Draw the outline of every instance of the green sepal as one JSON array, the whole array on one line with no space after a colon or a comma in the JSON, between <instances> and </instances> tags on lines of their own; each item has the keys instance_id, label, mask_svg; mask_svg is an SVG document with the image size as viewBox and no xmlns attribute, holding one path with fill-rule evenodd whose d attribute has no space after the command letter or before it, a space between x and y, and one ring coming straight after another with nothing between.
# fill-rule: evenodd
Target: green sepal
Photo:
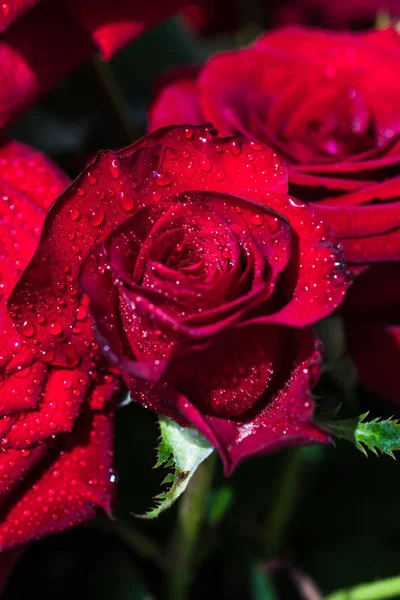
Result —
<instances>
[{"instance_id":1,"label":"green sepal","mask_svg":"<svg viewBox=\"0 0 400 600\"><path fill-rule=\"evenodd\" d=\"M194 429L180 426L169 418L161 416L159 417L160 437L157 453L157 459L154 469L162 466L173 471L166 475L161 485L170 487L155 496L156 506L143 514L134 516L146 519L153 519L172 505L185 490L191 478L199 465L213 452L214 448L203 435Z\"/></svg>"}]
</instances>

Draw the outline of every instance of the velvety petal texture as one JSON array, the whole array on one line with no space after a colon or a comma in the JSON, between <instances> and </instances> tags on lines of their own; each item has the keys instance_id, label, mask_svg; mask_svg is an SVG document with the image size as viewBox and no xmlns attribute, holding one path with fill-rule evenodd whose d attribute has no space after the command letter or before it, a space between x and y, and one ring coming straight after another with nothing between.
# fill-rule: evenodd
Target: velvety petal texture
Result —
<instances>
[{"instance_id":1,"label":"velvety petal texture","mask_svg":"<svg viewBox=\"0 0 400 600\"><path fill-rule=\"evenodd\" d=\"M121 372L134 400L183 424L198 427L219 450L227 473L249 456L293 444L330 441L329 435L314 424L311 391L319 372L319 355L310 325L337 309L350 283L341 248L328 225L308 207L287 194L287 173L277 155L265 145L240 136L221 138L211 126L166 128L155 131L124 150L102 152L56 201L45 222L38 249L10 297L9 310L26 350L60 374L91 360L99 345L115 369ZM78 394L66 413L53 420L53 428L69 432L72 416L80 407ZM24 443L20 433L12 438L14 445ZM83 395L88 383L78 376ZM44 440L51 425L44 419ZM41 318L41 306L46 305L46 321Z\"/></svg>"},{"instance_id":2,"label":"velvety petal texture","mask_svg":"<svg viewBox=\"0 0 400 600\"><path fill-rule=\"evenodd\" d=\"M95 515L99 508L109 512L112 500L114 476L111 463L112 431L111 398L119 388L119 379L110 372L101 355L92 351L75 369L57 368L44 362L23 343L26 335L32 340L35 332L28 321L21 325L23 336L17 331L7 310L6 304L13 287L32 257L39 241L46 210L69 182L68 178L40 153L22 144L4 140L0 148L0 297L0 353L0 548L8 548L75 525ZM47 322L46 307L42 305L37 317L43 323ZM48 323L55 334L57 325Z\"/></svg>"},{"instance_id":3,"label":"velvety petal texture","mask_svg":"<svg viewBox=\"0 0 400 600\"><path fill-rule=\"evenodd\" d=\"M139 2L128 0L108 0L100 2L93 0L8 0L0 6L0 123L1 127L18 116L59 80L97 51L101 53L104 60L108 60L120 49L147 29L189 3L184 0L171 0L144 2Z\"/></svg>"},{"instance_id":4,"label":"velvety petal texture","mask_svg":"<svg viewBox=\"0 0 400 600\"><path fill-rule=\"evenodd\" d=\"M150 112L150 127L158 127L166 123L177 123L211 121L224 135L243 134L254 140L264 142L281 155L289 174L289 191L329 223L340 240L347 260L356 276L354 288L365 289L365 270L370 270L368 295L363 299L365 323L376 320L375 306L368 300L380 296L380 309L388 309L378 317L390 328L396 326L400 315L392 307L390 292L393 286L387 277L388 263L400 264L400 87L397 75L400 56L400 36L395 29L373 30L361 33L336 32L298 27L288 27L270 31L249 48L217 54L201 67L171 73L160 80ZM351 310L346 315L351 336L350 348L358 365L361 381L367 380L372 372L367 365L372 364L379 349L372 344L353 345L358 325ZM388 372L400 359L398 346L391 344L391 360L385 363ZM383 385L380 393L390 399L397 395ZM343 4L343 12L350 11L352 2ZM341 12L336 3L331 3L331 11ZM398 377L394 368L391 372L391 379ZM359 335L365 341L365 329Z\"/></svg>"}]
</instances>

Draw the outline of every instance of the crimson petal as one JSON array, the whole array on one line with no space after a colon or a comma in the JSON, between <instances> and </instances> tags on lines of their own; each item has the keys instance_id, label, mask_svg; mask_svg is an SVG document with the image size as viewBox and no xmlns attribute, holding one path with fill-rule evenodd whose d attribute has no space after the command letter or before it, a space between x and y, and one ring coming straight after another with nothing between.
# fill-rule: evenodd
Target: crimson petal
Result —
<instances>
[{"instance_id":1,"label":"crimson petal","mask_svg":"<svg viewBox=\"0 0 400 600\"><path fill-rule=\"evenodd\" d=\"M312 419L314 404L311 398L310 389L314 384L319 370L320 355L315 346L315 341L310 330L302 330L298 338L297 356L285 389L279 389L266 405L260 404L258 411L251 414L247 418L231 419L203 415L187 396L179 393L175 398L176 406L187 420L204 434L217 448L224 463L226 476L230 474L245 459L295 445L318 443L328 443L332 440L329 434L316 425Z\"/></svg>"},{"instance_id":2,"label":"crimson petal","mask_svg":"<svg viewBox=\"0 0 400 600\"><path fill-rule=\"evenodd\" d=\"M196 128L168 128L155 132L116 154L111 151L100 153L96 159L58 199L46 219L39 247L28 267L15 288L9 303L14 319L22 335L24 322L35 326L35 341L25 335L25 344L44 361L61 366L71 367L79 361L78 356L84 356L88 345L94 340L89 320L79 325L80 332L77 336L73 332L77 311L82 298L77 289L77 273L81 262L95 243L100 241L135 209L171 194L193 190L208 190L211 183L213 191L242 195L262 202L266 192L286 192L287 183L286 172L276 155L264 146L241 138L217 138L211 129L204 126ZM37 316L44 303L48 306L47 313L50 323L39 323Z\"/></svg>"},{"instance_id":3,"label":"crimson petal","mask_svg":"<svg viewBox=\"0 0 400 600\"><path fill-rule=\"evenodd\" d=\"M110 515L114 492L114 484L116 477L112 470L111 455L111 447L113 435L112 415L100 414L86 414L80 419L74 432L59 449L55 457L39 467L2 505L0 532L0 545L4 549L72 527L94 517L101 508Z\"/></svg>"}]
</instances>

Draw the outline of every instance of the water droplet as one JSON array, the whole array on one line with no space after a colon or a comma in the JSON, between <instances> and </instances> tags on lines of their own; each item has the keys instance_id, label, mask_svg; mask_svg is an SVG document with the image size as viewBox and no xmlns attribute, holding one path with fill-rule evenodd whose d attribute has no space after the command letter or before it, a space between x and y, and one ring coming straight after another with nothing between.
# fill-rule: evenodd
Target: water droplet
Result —
<instances>
[{"instance_id":1,"label":"water droplet","mask_svg":"<svg viewBox=\"0 0 400 600\"><path fill-rule=\"evenodd\" d=\"M84 320L87 316L87 310L85 306L82 305L78 307L76 316L77 320Z\"/></svg>"},{"instance_id":2,"label":"water droplet","mask_svg":"<svg viewBox=\"0 0 400 600\"><path fill-rule=\"evenodd\" d=\"M175 181L175 176L173 173L155 172L154 175L156 180L156 184L161 187L165 187L168 186Z\"/></svg>"},{"instance_id":3,"label":"water droplet","mask_svg":"<svg viewBox=\"0 0 400 600\"><path fill-rule=\"evenodd\" d=\"M279 229L279 219L275 217L274 218L269 220L268 224L268 228L271 234L276 234Z\"/></svg>"},{"instance_id":4,"label":"water droplet","mask_svg":"<svg viewBox=\"0 0 400 600\"><path fill-rule=\"evenodd\" d=\"M34 336L36 330L34 326L29 320L25 320L22 325L18 328L20 334L26 337L30 338Z\"/></svg>"},{"instance_id":5,"label":"water droplet","mask_svg":"<svg viewBox=\"0 0 400 600\"><path fill-rule=\"evenodd\" d=\"M88 172L87 180L88 178L88 183L91 185L95 185L97 182L98 181L96 177L89 173Z\"/></svg>"},{"instance_id":6,"label":"water droplet","mask_svg":"<svg viewBox=\"0 0 400 600\"><path fill-rule=\"evenodd\" d=\"M68 214L71 221L77 221L80 217L80 212L77 208L74 208L70 209Z\"/></svg>"},{"instance_id":7,"label":"water droplet","mask_svg":"<svg viewBox=\"0 0 400 600\"><path fill-rule=\"evenodd\" d=\"M200 161L200 166L202 170L206 172L210 172L212 168L212 164L210 160L209 160L207 156L202 156L202 157Z\"/></svg>"},{"instance_id":8,"label":"water droplet","mask_svg":"<svg viewBox=\"0 0 400 600\"><path fill-rule=\"evenodd\" d=\"M105 197L105 192L102 190L97 190L96 192L96 196L101 200L103 200Z\"/></svg>"},{"instance_id":9,"label":"water droplet","mask_svg":"<svg viewBox=\"0 0 400 600\"><path fill-rule=\"evenodd\" d=\"M50 334L55 336L59 335L64 331L60 322L56 320L49 322L49 324L48 329Z\"/></svg>"},{"instance_id":10,"label":"water droplet","mask_svg":"<svg viewBox=\"0 0 400 600\"><path fill-rule=\"evenodd\" d=\"M104 210L101 208L94 208L89 211L88 218L88 224L93 227L98 227L104 222L105 216Z\"/></svg>"},{"instance_id":11,"label":"water droplet","mask_svg":"<svg viewBox=\"0 0 400 600\"><path fill-rule=\"evenodd\" d=\"M185 128L184 133L184 137L189 140L193 138L194 134L192 129L190 128Z\"/></svg>"},{"instance_id":12,"label":"water droplet","mask_svg":"<svg viewBox=\"0 0 400 600\"><path fill-rule=\"evenodd\" d=\"M111 177L115 180L119 178L121 174L122 173L119 165L116 159L114 159L109 167L109 172Z\"/></svg>"},{"instance_id":13,"label":"water droplet","mask_svg":"<svg viewBox=\"0 0 400 600\"><path fill-rule=\"evenodd\" d=\"M258 226L262 225L264 221L263 216L259 214L256 214L251 216L250 220L252 224Z\"/></svg>"},{"instance_id":14,"label":"water droplet","mask_svg":"<svg viewBox=\"0 0 400 600\"><path fill-rule=\"evenodd\" d=\"M237 141L236 140L232 140L231 145L230 143L232 154L233 154L236 156L237 156L241 153L241 149Z\"/></svg>"},{"instance_id":15,"label":"water droplet","mask_svg":"<svg viewBox=\"0 0 400 600\"><path fill-rule=\"evenodd\" d=\"M121 191L117 195L117 197L119 205L124 212L129 212L133 210L135 205L135 202L132 196L128 195Z\"/></svg>"},{"instance_id":16,"label":"water droplet","mask_svg":"<svg viewBox=\"0 0 400 600\"><path fill-rule=\"evenodd\" d=\"M81 197L85 195L86 192L85 191L83 188L78 188L77 193L77 195Z\"/></svg>"}]
</instances>

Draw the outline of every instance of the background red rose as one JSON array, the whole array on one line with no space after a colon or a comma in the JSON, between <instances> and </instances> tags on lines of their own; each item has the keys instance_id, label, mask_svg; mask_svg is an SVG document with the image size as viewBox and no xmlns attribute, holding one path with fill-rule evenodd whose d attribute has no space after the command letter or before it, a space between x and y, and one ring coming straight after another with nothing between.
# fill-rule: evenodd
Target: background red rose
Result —
<instances>
[{"instance_id":1,"label":"background red rose","mask_svg":"<svg viewBox=\"0 0 400 600\"><path fill-rule=\"evenodd\" d=\"M291 193L309 204L333 227L343 244L346 258L356 275L373 266L369 275L364 275L351 294L363 294L365 298L380 297L379 303L365 301L356 318L349 304L348 328L350 348L357 364L362 382L368 387L398 402L398 386L388 384L397 377L395 366L399 360L398 306L400 295L400 180L397 174L400 162L400 89L397 75L400 55L400 35L393 29L360 33L337 33L301 28L285 28L266 34L250 48L216 55L199 69L173 73L160 81L157 96L150 114L150 127L173 123L212 121L224 134L241 133L269 144L281 155L288 167ZM366 347L365 340L372 325L374 343ZM387 385L379 384L384 373Z\"/></svg>"},{"instance_id":2,"label":"background red rose","mask_svg":"<svg viewBox=\"0 0 400 600\"><path fill-rule=\"evenodd\" d=\"M18 116L58 81L99 50L104 60L109 60L113 54L154 24L162 20L186 4L185 0L173 0L145 2L133 2L129 0L102 1L92 0L9 0L0 7L0 126L3 126Z\"/></svg>"},{"instance_id":3,"label":"background red rose","mask_svg":"<svg viewBox=\"0 0 400 600\"><path fill-rule=\"evenodd\" d=\"M400 8L398 0L354 0L332 2L328 0L281 0L277 2L269 2L265 0L251 2L244 0L235 0L230 3L226 0L206 0L201 5L190 7L183 10L185 21L196 33L208 36L231 31L238 31L239 35L249 27L259 30L285 25L301 25L334 29L365 29L386 23L391 19L395 21L400 15Z\"/></svg>"},{"instance_id":4,"label":"background red rose","mask_svg":"<svg viewBox=\"0 0 400 600\"><path fill-rule=\"evenodd\" d=\"M112 473L111 446L113 431L110 410L105 406L110 397L118 388L118 380L92 351L92 357L73 369L52 367L24 346L23 339L34 339L35 327L26 320L17 332L5 305L15 283L32 256L37 245L46 209L70 180L40 153L18 142L5 142L0 149L0 292L1 296L0 315L0 510L1 514L0 545L2 549L64 529L95 516L101 507L109 513L113 487L109 477ZM58 335L58 322L47 318L45 305L41 304L36 317L54 337Z\"/></svg>"},{"instance_id":5,"label":"background red rose","mask_svg":"<svg viewBox=\"0 0 400 600\"><path fill-rule=\"evenodd\" d=\"M288 0L281 3L277 13L277 23L282 24L300 24L326 27L332 29L357 29L374 26L379 18L385 17L394 18L400 16L400 7L397 0L385 0L382 2L379 0L349 0L346 2L331 2L328 0Z\"/></svg>"},{"instance_id":6,"label":"background red rose","mask_svg":"<svg viewBox=\"0 0 400 600\"><path fill-rule=\"evenodd\" d=\"M90 321L85 321L77 335L69 333L76 324L80 307L88 305L104 351L122 372L133 397L154 410L198 427L220 450L228 473L244 457L291 444L329 439L312 421L313 405L309 391L318 376L320 359L314 336L306 326L329 314L342 301L348 282L340 248L327 227L310 209L286 195L287 180L285 171L274 153L264 146L241 138L219 138L208 128L164 128L117 153L104 151L56 201L44 227L39 249L15 289L9 305L19 331L27 321L36 329L34 344L27 336L26 345L53 365L67 366L78 356L84 356L94 339ZM37 317L38 308L44 301L48 320L56 317L63 334L53 337ZM81 285L89 297L72 294L81 267ZM71 277L65 278L65 264Z\"/></svg>"}]
</instances>

